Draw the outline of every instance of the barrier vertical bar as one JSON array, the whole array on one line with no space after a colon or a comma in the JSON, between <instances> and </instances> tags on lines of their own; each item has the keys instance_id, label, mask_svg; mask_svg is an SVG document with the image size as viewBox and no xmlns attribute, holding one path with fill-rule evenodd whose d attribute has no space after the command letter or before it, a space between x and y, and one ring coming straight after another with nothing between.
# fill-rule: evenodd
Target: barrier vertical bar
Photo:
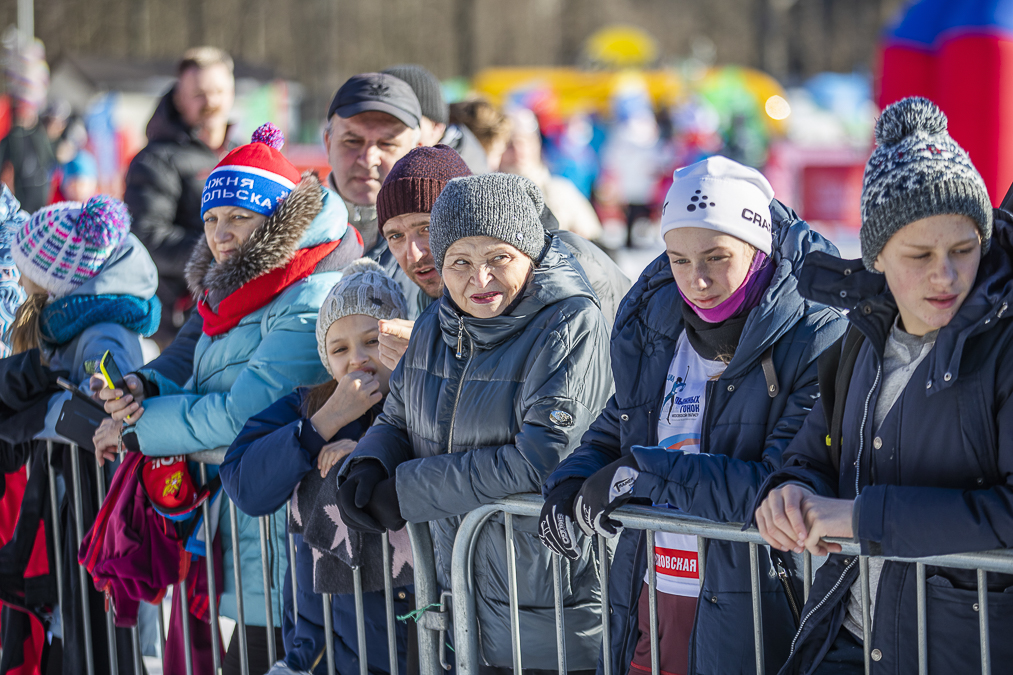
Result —
<instances>
[{"instance_id":1,"label":"barrier vertical bar","mask_svg":"<svg viewBox=\"0 0 1013 675\"><path fill-rule=\"evenodd\" d=\"M322 606L324 619L325 639L325 648L328 667L327 673L335 673L334 633L333 630L333 619L330 593L322 594Z\"/></svg>"},{"instance_id":2,"label":"barrier vertical bar","mask_svg":"<svg viewBox=\"0 0 1013 675\"><path fill-rule=\"evenodd\" d=\"M750 543L750 563L752 598L752 605L754 629L754 639L757 675L764 675L764 654L760 583L758 547L757 543Z\"/></svg>"},{"instance_id":3,"label":"barrier vertical bar","mask_svg":"<svg viewBox=\"0 0 1013 675\"><path fill-rule=\"evenodd\" d=\"M361 574L361 569L357 566L352 566L354 598L356 615L356 625L360 675L368 675L368 660L364 620L364 607Z\"/></svg>"},{"instance_id":4,"label":"barrier vertical bar","mask_svg":"<svg viewBox=\"0 0 1013 675\"><path fill-rule=\"evenodd\" d=\"M567 672L567 659L565 643L565 629L563 607L563 593L561 556L551 553L554 597L556 623L556 632L557 654L558 672L562 674Z\"/></svg>"},{"instance_id":5,"label":"barrier vertical bar","mask_svg":"<svg viewBox=\"0 0 1013 675\"><path fill-rule=\"evenodd\" d=\"M813 579L813 570L812 555L807 549L803 554L804 596L803 603L808 601Z\"/></svg>"},{"instance_id":6,"label":"barrier vertical bar","mask_svg":"<svg viewBox=\"0 0 1013 675\"><path fill-rule=\"evenodd\" d=\"M161 656L164 660L165 652L166 635L163 612L163 605L160 603L154 606L158 609L156 618L159 636L160 658Z\"/></svg>"},{"instance_id":7,"label":"barrier vertical bar","mask_svg":"<svg viewBox=\"0 0 1013 675\"><path fill-rule=\"evenodd\" d=\"M515 540L512 514L505 512L504 517L506 548L506 555L509 597L510 627L512 651L512 662L514 675L522 675L522 659L519 620L519 611L517 581Z\"/></svg>"},{"instance_id":8,"label":"barrier vertical bar","mask_svg":"<svg viewBox=\"0 0 1013 675\"><path fill-rule=\"evenodd\" d=\"M413 524L407 522L406 527L408 532L413 556L416 606L420 608L429 607L440 600L436 579L435 562L432 541L428 523ZM419 659L420 675L436 675L440 672L438 667L441 642L437 640L438 632L428 629L421 620L416 625L419 649Z\"/></svg>"},{"instance_id":9,"label":"barrier vertical bar","mask_svg":"<svg viewBox=\"0 0 1013 675\"><path fill-rule=\"evenodd\" d=\"M699 536L697 537L698 551L698 565L699 583L701 591L702 591L705 580L706 558L707 553L706 550L706 538Z\"/></svg>"},{"instance_id":10,"label":"barrier vertical bar","mask_svg":"<svg viewBox=\"0 0 1013 675\"><path fill-rule=\"evenodd\" d=\"M918 656L918 669L919 675L927 675L928 670L927 661L927 624L926 601L926 572L924 563L916 563L917 607L917 634Z\"/></svg>"},{"instance_id":11,"label":"barrier vertical bar","mask_svg":"<svg viewBox=\"0 0 1013 675\"><path fill-rule=\"evenodd\" d=\"M60 607L61 621L61 626L65 625L63 618L64 603L63 592L63 579L60 513L56 485L55 471L52 465L53 441L47 441L47 467L52 518L52 527L53 543L52 550L54 555L55 573L57 584L58 603Z\"/></svg>"},{"instance_id":12,"label":"barrier vertical bar","mask_svg":"<svg viewBox=\"0 0 1013 675\"><path fill-rule=\"evenodd\" d=\"M296 556L296 550L293 533L289 529L289 523L291 523L291 502L286 502L286 526L290 565L290 572L292 588L293 618L293 623L297 623L299 615L297 571Z\"/></svg>"},{"instance_id":13,"label":"barrier vertical bar","mask_svg":"<svg viewBox=\"0 0 1013 675\"><path fill-rule=\"evenodd\" d=\"M272 664L276 663L276 647L274 639L273 613L271 591L272 580L271 575L272 570L268 558L269 516L263 516L258 519L260 527L261 560L262 565L265 605L265 628L267 635L267 647L268 663Z\"/></svg>"},{"instance_id":14,"label":"barrier vertical bar","mask_svg":"<svg viewBox=\"0 0 1013 675\"><path fill-rule=\"evenodd\" d=\"M144 672L140 641L139 627L136 625L131 628L131 635L133 662L133 669L134 675L143 675Z\"/></svg>"},{"instance_id":15,"label":"barrier vertical bar","mask_svg":"<svg viewBox=\"0 0 1013 675\"><path fill-rule=\"evenodd\" d=\"M95 675L90 609L88 593L90 586L86 570L77 560L75 555L72 563L77 566L79 577L79 584L82 609L82 624L85 646L86 670L88 675ZM74 503L77 549L80 550L84 534L82 486L80 470L79 447L75 444L70 444L70 450Z\"/></svg>"},{"instance_id":16,"label":"barrier vertical bar","mask_svg":"<svg viewBox=\"0 0 1013 675\"><path fill-rule=\"evenodd\" d=\"M216 674L222 666L222 656L220 652L220 629L213 555L212 546L212 539L210 521L210 502L214 495L210 495L202 504L203 530L206 554L205 558L209 603L213 666ZM199 475L202 486L207 485L208 481L206 463L199 462Z\"/></svg>"},{"instance_id":17,"label":"barrier vertical bar","mask_svg":"<svg viewBox=\"0 0 1013 675\"><path fill-rule=\"evenodd\" d=\"M863 622L863 641L864 663L864 672L868 675L871 670L871 602L869 572L869 561L867 556L859 556L861 602Z\"/></svg>"},{"instance_id":18,"label":"barrier vertical bar","mask_svg":"<svg viewBox=\"0 0 1013 675\"><path fill-rule=\"evenodd\" d=\"M649 601L649 616L651 664L652 675L659 675L660 669L659 630L658 621L657 594L657 571L655 537L656 533L652 530L647 530L648 583Z\"/></svg>"},{"instance_id":19,"label":"barrier vertical bar","mask_svg":"<svg viewBox=\"0 0 1013 675\"><path fill-rule=\"evenodd\" d=\"M187 583L185 577L176 587L175 592L180 593L180 600L182 619L182 629L184 645L184 653L185 671L186 675L193 675L192 652L192 647L190 631L190 615Z\"/></svg>"},{"instance_id":20,"label":"barrier vertical bar","mask_svg":"<svg viewBox=\"0 0 1013 675\"><path fill-rule=\"evenodd\" d=\"M242 675L250 675L248 650L244 610L243 591L240 557L240 548L238 530L238 522L237 507L230 498L229 503L233 562L236 593L236 626L233 639L239 639L240 666Z\"/></svg>"},{"instance_id":21,"label":"barrier vertical bar","mask_svg":"<svg viewBox=\"0 0 1013 675\"><path fill-rule=\"evenodd\" d=\"M383 562L384 566L384 586L386 613L389 660L390 675L398 675L398 659L393 596L393 585L391 555L388 532L384 531L381 537Z\"/></svg>"},{"instance_id":22,"label":"barrier vertical bar","mask_svg":"<svg viewBox=\"0 0 1013 675\"><path fill-rule=\"evenodd\" d=\"M107 642L107 646L109 654L110 673L114 673L118 672L118 660L115 619L114 614L114 608L107 602L107 606L105 611ZM96 453L95 458L96 480L98 503L101 507L106 495L105 474L103 468L100 464L98 455Z\"/></svg>"},{"instance_id":23,"label":"barrier vertical bar","mask_svg":"<svg viewBox=\"0 0 1013 675\"><path fill-rule=\"evenodd\" d=\"M989 622L988 609L988 593L986 571L979 569L977 573L978 601L979 621L981 656L981 669L982 675L991 675Z\"/></svg>"},{"instance_id":24,"label":"barrier vertical bar","mask_svg":"<svg viewBox=\"0 0 1013 675\"><path fill-rule=\"evenodd\" d=\"M606 538L601 535L597 535L597 541L599 553L599 571L601 587L602 613L602 643L607 648L611 645L610 632L610 616L609 579L610 564L608 552L608 546ZM603 675L611 675L611 660L606 656L603 660Z\"/></svg>"}]
</instances>

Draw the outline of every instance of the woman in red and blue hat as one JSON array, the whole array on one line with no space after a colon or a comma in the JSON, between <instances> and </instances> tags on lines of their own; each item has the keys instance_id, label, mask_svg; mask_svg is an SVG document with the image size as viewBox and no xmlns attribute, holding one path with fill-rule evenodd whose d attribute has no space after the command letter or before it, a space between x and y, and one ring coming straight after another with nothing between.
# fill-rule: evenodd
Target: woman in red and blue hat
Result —
<instances>
[{"instance_id":1,"label":"woman in red and blue hat","mask_svg":"<svg viewBox=\"0 0 1013 675\"><path fill-rule=\"evenodd\" d=\"M340 198L324 189L314 174L303 175L279 152L285 140L280 131L268 123L255 132L251 143L231 151L210 174L201 197L206 243L196 247L186 268L187 281L203 320L203 332L194 352L192 377L182 387L155 372L143 369L127 377L129 391L103 390L108 409L124 426L100 430L95 446L108 453L121 432L123 445L151 456L164 457L229 446L248 419L299 386L315 385L328 379L317 353L315 326L320 305L346 265L363 254L361 240L348 223L347 212ZM238 520L240 552L251 672L264 672L268 669L259 531L257 519L241 513ZM273 627L282 626L284 557L274 555ZM224 564L225 577L220 606L222 615L236 618L235 582L232 564ZM271 516L270 533L275 551L286 551L284 511ZM227 515L218 521L224 561L231 559L231 526ZM224 663L224 673L239 672L238 640L234 640Z\"/></svg>"}]
</instances>

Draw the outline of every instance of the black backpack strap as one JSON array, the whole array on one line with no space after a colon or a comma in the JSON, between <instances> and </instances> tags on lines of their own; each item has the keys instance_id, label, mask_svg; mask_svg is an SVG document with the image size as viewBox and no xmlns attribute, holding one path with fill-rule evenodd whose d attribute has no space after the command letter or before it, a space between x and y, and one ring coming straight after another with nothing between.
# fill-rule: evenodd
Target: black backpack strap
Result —
<instances>
[{"instance_id":1,"label":"black backpack strap","mask_svg":"<svg viewBox=\"0 0 1013 675\"><path fill-rule=\"evenodd\" d=\"M1013 184L1012 182L1000 204L999 208L1008 212L1013 213Z\"/></svg>"},{"instance_id":2,"label":"black backpack strap","mask_svg":"<svg viewBox=\"0 0 1013 675\"><path fill-rule=\"evenodd\" d=\"M760 362L765 379L768 394L770 398L776 398L780 389L776 369L774 365L772 357L773 351L773 345L763 352Z\"/></svg>"},{"instance_id":3,"label":"black backpack strap","mask_svg":"<svg viewBox=\"0 0 1013 675\"><path fill-rule=\"evenodd\" d=\"M864 337L860 331L849 326L844 336L821 354L818 361L818 382L828 434L826 440L832 465L836 471L840 471L840 462L844 409L850 382Z\"/></svg>"}]
</instances>

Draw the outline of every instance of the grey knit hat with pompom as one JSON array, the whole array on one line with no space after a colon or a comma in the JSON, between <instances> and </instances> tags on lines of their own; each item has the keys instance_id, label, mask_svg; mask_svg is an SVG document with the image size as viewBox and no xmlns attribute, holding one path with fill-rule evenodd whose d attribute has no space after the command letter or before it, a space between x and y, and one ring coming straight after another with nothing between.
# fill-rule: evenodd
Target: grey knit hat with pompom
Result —
<instances>
[{"instance_id":1,"label":"grey knit hat with pompom","mask_svg":"<svg viewBox=\"0 0 1013 675\"><path fill-rule=\"evenodd\" d=\"M948 135L946 115L927 98L909 97L888 106L876 123L875 132L877 146L867 163L864 175L861 206L862 222L860 237L863 262L867 269L874 271L874 261L893 234L911 222L935 215L948 214L966 215L975 222L981 234L983 251L987 250L992 232L992 205L984 182L965 150Z\"/></svg>"},{"instance_id":2,"label":"grey knit hat with pompom","mask_svg":"<svg viewBox=\"0 0 1013 675\"><path fill-rule=\"evenodd\" d=\"M343 277L330 291L321 305L316 326L316 335L319 356L329 374L333 376L327 357L326 346L326 334L333 323L346 316L360 314L383 320L408 318L408 304L401 287L383 269L379 264L368 258L363 258L352 263L344 270Z\"/></svg>"}]
</instances>

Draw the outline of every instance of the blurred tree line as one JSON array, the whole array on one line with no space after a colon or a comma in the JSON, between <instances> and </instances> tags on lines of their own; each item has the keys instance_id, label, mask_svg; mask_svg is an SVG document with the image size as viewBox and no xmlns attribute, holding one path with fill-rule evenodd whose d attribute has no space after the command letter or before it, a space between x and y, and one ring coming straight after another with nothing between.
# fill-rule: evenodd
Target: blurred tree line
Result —
<instances>
[{"instance_id":1,"label":"blurred tree line","mask_svg":"<svg viewBox=\"0 0 1013 675\"><path fill-rule=\"evenodd\" d=\"M66 54L149 60L174 60L186 47L208 43L225 49L242 62L270 67L279 75L299 81L306 87L305 113L323 111L333 92L349 75L404 62L420 62L442 78L468 76L488 66L572 65L579 62L584 40L598 28L619 22L644 28L656 38L665 60L702 52L718 64L734 63L761 68L788 83L825 70L848 71L874 68L875 46L884 23L895 14L904 0L35 0L35 32L45 43L51 63ZM15 23L17 0L0 0L0 28Z\"/></svg>"}]
</instances>

